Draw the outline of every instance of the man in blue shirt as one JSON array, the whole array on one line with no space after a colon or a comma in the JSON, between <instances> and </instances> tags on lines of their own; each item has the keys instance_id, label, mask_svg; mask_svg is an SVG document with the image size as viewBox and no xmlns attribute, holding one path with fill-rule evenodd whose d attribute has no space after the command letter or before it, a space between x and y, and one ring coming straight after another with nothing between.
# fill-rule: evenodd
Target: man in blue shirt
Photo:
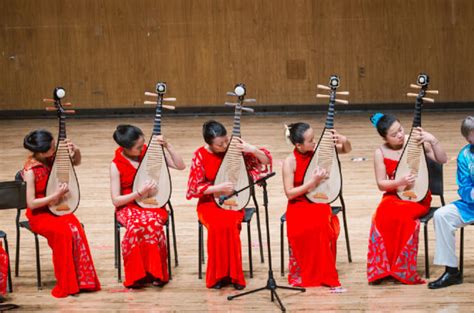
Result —
<instances>
[{"instance_id":1,"label":"man in blue shirt","mask_svg":"<svg viewBox=\"0 0 474 313\"><path fill-rule=\"evenodd\" d=\"M437 210L434 215L434 221L436 237L436 248L434 264L446 266L446 271L436 280L428 284L428 288L433 289L443 288L452 285L462 283L462 277L458 267L458 259L455 252L455 233L456 229L474 223L474 116L468 116L463 121L461 127L461 133L465 137L469 144L463 147L460 152L457 159L457 177L458 193L461 199L445 206Z\"/></svg>"}]
</instances>

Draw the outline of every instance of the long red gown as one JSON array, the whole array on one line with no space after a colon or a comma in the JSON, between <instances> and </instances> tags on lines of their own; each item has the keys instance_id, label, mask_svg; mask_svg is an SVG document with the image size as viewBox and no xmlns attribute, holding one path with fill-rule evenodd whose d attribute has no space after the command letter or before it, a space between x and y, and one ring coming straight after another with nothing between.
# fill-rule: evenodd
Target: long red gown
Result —
<instances>
[{"instance_id":1,"label":"long red gown","mask_svg":"<svg viewBox=\"0 0 474 313\"><path fill-rule=\"evenodd\" d=\"M7 286L8 260L8 256L1 243L0 244L0 296L5 295L6 293Z\"/></svg>"},{"instance_id":2,"label":"long red gown","mask_svg":"<svg viewBox=\"0 0 474 313\"><path fill-rule=\"evenodd\" d=\"M61 216L57 216L51 213L46 206L32 210L28 208L26 214L32 231L46 238L52 250L54 270L57 282L51 293L55 297L61 298L78 293L81 290L96 291L101 289L100 283L96 274L86 235L80 223L74 214L69 214ZM24 170L33 170L35 181L35 198L45 198L46 186L51 167L43 164L30 157L25 164Z\"/></svg>"},{"instance_id":3,"label":"long red gown","mask_svg":"<svg viewBox=\"0 0 474 313\"><path fill-rule=\"evenodd\" d=\"M151 280L160 280L164 283L169 281L169 276L167 264L167 257L168 253L166 243L166 238L163 229L163 227L169 217L165 208L147 209L141 208L133 201L116 209L117 220L127 229L122 242L122 253L124 261L125 277L124 286L129 287L134 285L139 281L148 277ZM120 174L121 195L131 194L134 177L137 170L128 159L123 156L123 148L119 147L115 152L115 157L113 160ZM146 151L146 144L139 159L140 162Z\"/></svg>"},{"instance_id":4,"label":"long red gown","mask_svg":"<svg viewBox=\"0 0 474 313\"><path fill-rule=\"evenodd\" d=\"M288 280L290 285L307 287L314 286L323 286L336 287L340 286L338 275L336 268L336 258L337 240L340 230L338 217L333 215L330 205L310 202L303 194L298 197L288 201L286 216L287 222L287 233L290 249L289 271ZM294 187L302 186L306 169L311 159L312 152L303 154L299 152L295 149L293 153L296 161L296 166L294 176Z\"/></svg>"},{"instance_id":5,"label":"long red gown","mask_svg":"<svg viewBox=\"0 0 474 313\"><path fill-rule=\"evenodd\" d=\"M390 191L385 193L372 219L372 223L369 238L367 262L367 275L369 283L386 277L391 276L403 283L408 284L420 284L425 282L418 276L417 269L418 240L420 225L419 218L428 213L431 201L431 193L428 193L424 200L418 203L399 199L396 195L395 191ZM391 179L393 179L398 160L384 158L387 176Z\"/></svg>"},{"instance_id":6,"label":"long red gown","mask_svg":"<svg viewBox=\"0 0 474 313\"><path fill-rule=\"evenodd\" d=\"M208 237L207 244L208 260L206 274L206 285L209 289L222 279L230 277L232 283L244 286L246 285L242 267L242 261L240 235L241 225L244 215L243 210L238 211L226 210L222 209L215 204L212 194L204 195L205 190L212 185L223 158L225 154L215 154L208 151L204 146L195 151L190 171L188 183L187 199L195 198L199 198L197 209L199 221L207 228ZM245 160L248 171L254 180L271 170L271 166L266 166L259 163L257 158L250 154L245 154ZM271 155L267 150L260 149L271 159Z\"/></svg>"}]
</instances>

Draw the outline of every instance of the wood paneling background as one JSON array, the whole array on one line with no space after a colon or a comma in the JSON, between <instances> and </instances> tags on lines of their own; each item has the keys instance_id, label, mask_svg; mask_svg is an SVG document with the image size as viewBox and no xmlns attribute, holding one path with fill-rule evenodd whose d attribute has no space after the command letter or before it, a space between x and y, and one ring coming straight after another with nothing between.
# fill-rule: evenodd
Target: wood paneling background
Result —
<instances>
[{"instance_id":1,"label":"wood paneling background","mask_svg":"<svg viewBox=\"0 0 474 313\"><path fill-rule=\"evenodd\" d=\"M433 88L441 90L437 100L447 102L473 102L474 60L472 35L474 30L474 0L341 0L337 1L309 0L175 0L171 1L157 0L0 0L0 109L43 109L40 99L50 95L54 86L61 85L69 92L68 100L77 103L77 108L114 108L143 107L143 90L152 90L158 79L169 83L169 95L178 97L177 105L182 107L221 106L225 99L225 93L237 82L246 82L249 96L258 98L258 104L302 104L315 103L315 84L326 82L330 74L336 73L341 76L343 89L351 90L350 102L355 103L394 103L413 102L403 95L421 70L430 73Z\"/></svg>"}]
</instances>

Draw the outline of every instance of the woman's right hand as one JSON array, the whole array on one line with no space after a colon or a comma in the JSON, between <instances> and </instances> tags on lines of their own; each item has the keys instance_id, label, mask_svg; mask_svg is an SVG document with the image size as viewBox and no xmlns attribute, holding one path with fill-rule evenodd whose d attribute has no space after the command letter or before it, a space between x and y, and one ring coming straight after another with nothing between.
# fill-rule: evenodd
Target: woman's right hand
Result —
<instances>
[{"instance_id":1,"label":"woman's right hand","mask_svg":"<svg viewBox=\"0 0 474 313\"><path fill-rule=\"evenodd\" d=\"M227 195L231 194L234 190L234 186L232 182L225 182L214 186L217 187L217 191L222 194Z\"/></svg>"},{"instance_id":2,"label":"woman's right hand","mask_svg":"<svg viewBox=\"0 0 474 313\"><path fill-rule=\"evenodd\" d=\"M311 190L315 188L324 180L328 178L328 173L325 169L320 167L316 167L313 172L312 174L310 187L309 190Z\"/></svg>"},{"instance_id":3,"label":"woman's right hand","mask_svg":"<svg viewBox=\"0 0 474 313\"><path fill-rule=\"evenodd\" d=\"M147 180L140 190L138 190L138 193L142 196L155 191L157 190L157 185L155 181L153 180Z\"/></svg>"},{"instance_id":4,"label":"woman's right hand","mask_svg":"<svg viewBox=\"0 0 474 313\"><path fill-rule=\"evenodd\" d=\"M416 177L414 174L410 173L410 174L404 176L400 178L398 182L398 186L408 186L412 185L415 181Z\"/></svg>"},{"instance_id":5,"label":"woman's right hand","mask_svg":"<svg viewBox=\"0 0 474 313\"><path fill-rule=\"evenodd\" d=\"M60 183L54 195L53 203L58 203L63 196L70 191L67 183Z\"/></svg>"}]
</instances>

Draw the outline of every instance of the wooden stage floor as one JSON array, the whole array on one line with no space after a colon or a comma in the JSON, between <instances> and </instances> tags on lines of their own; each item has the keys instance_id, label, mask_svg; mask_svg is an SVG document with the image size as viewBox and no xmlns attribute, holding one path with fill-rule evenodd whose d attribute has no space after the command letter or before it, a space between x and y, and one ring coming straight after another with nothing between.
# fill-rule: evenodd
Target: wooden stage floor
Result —
<instances>
[{"instance_id":1,"label":"wooden stage floor","mask_svg":"<svg viewBox=\"0 0 474 313\"><path fill-rule=\"evenodd\" d=\"M163 132L186 162L187 169L181 172L172 170L173 191L172 202L175 210L180 266L173 269L173 280L163 288L148 287L140 290L127 291L118 281L114 265L113 208L109 194L109 167L116 145L111 136L118 123L130 123L141 127L148 138L151 132L153 117L93 119L68 119L68 136L82 149L83 163L77 169L82 197L77 215L85 227L103 290L95 293L83 293L76 297L56 299L49 294L55 280L51 260L51 252L44 238L40 238L43 290L37 291L33 236L23 229L20 268L20 276L13 279L14 292L8 296L25 311L65 312L98 311L278 311L277 305L270 302L269 292L263 292L230 301L225 298L236 292L230 287L218 291L205 288L204 280L197 279L197 231L196 200L185 200L186 185L192 154L202 144L201 125L208 117L171 117L164 115ZM429 290L426 285L408 286L388 281L379 286L368 286L366 278L366 254L371 217L381 197L375 183L373 168L373 151L383 142L370 123L368 113L341 113L336 116L335 124L340 133L347 135L352 142L353 150L350 154L341 156L346 204L353 263L348 263L343 230L339 238L337 266L341 282L348 291L342 294L331 294L327 288L309 288L306 293L278 290L279 295L289 311L303 310L314 311L400 311L472 312L474 300L474 227L465 229L465 265L464 284L436 291ZM250 143L266 147L273 153L276 176L269 181L269 203L271 242L274 271L278 284L287 285L286 279L280 276L279 234L280 216L284 213L287 201L283 191L281 173L282 161L293 149L284 142L283 123L306 121L313 125L317 134L321 131L325 115L310 115L256 116L245 115L242 119L242 137ZM445 168L445 195L448 202L457 199L455 176L457 151L466 143L459 133L460 122L469 112L426 112L423 116L423 126L438 137L448 154L449 161ZM0 160L0 181L12 180L17 170L21 168L28 152L22 147L24 135L35 128L46 128L57 134L57 120L0 120L2 134L0 141L3 156ZM267 278L268 262L260 263L255 217L252 222L252 239L254 278L248 278L247 233L244 227L242 233L243 263L249 290L264 286ZM15 239L15 210L0 211L0 228L8 233L12 268L14 263ZM418 256L419 272L424 276L424 260L423 237L420 232L420 247ZM434 242L433 223L429 224L430 263L434 254ZM411 113L402 113L398 115L407 130L411 124ZM431 278L435 279L442 273L443 268L431 265ZM232 118L228 116L212 117L221 121L231 130ZM368 160L355 162L350 159L361 157Z\"/></svg>"}]
</instances>

